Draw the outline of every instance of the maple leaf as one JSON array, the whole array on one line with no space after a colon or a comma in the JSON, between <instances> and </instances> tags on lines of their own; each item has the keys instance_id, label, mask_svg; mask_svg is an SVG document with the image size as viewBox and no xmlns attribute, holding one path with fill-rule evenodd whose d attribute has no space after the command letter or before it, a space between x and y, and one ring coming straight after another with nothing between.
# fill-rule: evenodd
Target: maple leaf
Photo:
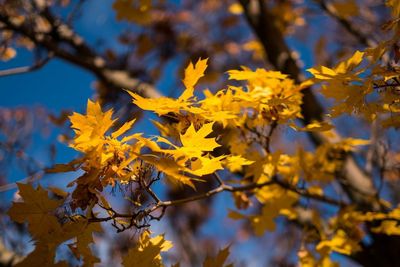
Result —
<instances>
[{"instance_id":1,"label":"maple leaf","mask_svg":"<svg viewBox=\"0 0 400 267\"><path fill-rule=\"evenodd\" d=\"M54 260L56 253L56 247L54 244L50 244L47 242L36 242L34 251L29 254L20 262L15 265L15 267L42 267L46 266L57 267L65 267L69 266L67 262L64 261L55 263Z\"/></svg>"},{"instance_id":2,"label":"maple leaf","mask_svg":"<svg viewBox=\"0 0 400 267\"><path fill-rule=\"evenodd\" d=\"M65 262L54 263L54 260L57 247L62 243L73 238L77 238L75 254L79 260L81 254L87 263L93 263L98 261L91 253L88 246L93 240L91 236L93 232L101 232L100 224L96 223L88 225L86 221L82 220L78 220L74 222L68 222L62 225L58 222L57 217L53 215L55 211L61 204L64 200L53 200L49 198L46 190L39 186L36 190L31 185L18 183L19 193L24 202L14 202L12 207L8 212L9 216L15 221L21 223L27 221L29 231L35 241L35 250L32 252L21 262L16 266L36 266L40 267L45 266L68 266Z\"/></svg>"},{"instance_id":3,"label":"maple leaf","mask_svg":"<svg viewBox=\"0 0 400 267\"><path fill-rule=\"evenodd\" d=\"M185 70L185 75L183 81L184 84L186 89L185 90L179 98L178 100L185 101L192 97L194 92L194 87L200 78L204 76L204 73L207 67L207 63L208 59L206 59L202 60L201 57L194 66L192 62L190 62L188 66Z\"/></svg>"},{"instance_id":4,"label":"maple leaf","mask_svg":"<svg viewBox=\"0 0 400 267\"><path fill-rule=\"evenodd\" d=\"M169 113L178 113L182 109L188 109L188 103L170 98L166 97L154 98L145 98L133 92L127 91L131 95L133 103L143 110L147 110L155 112L159 116L165 115Z\"/></svg>"},{"instance_id":5,"label":"maple leaf","mask_svg":"<svg viewBox=\"0 0 400 267\"><path fill-rule=\"evenodd\" d=\"M279 216L281 212L291 208L294 203L298 200L297 196L292 195L288 195L279 197L271 200L264 204L260 215L254 215L249 218L252 224L255 234L259 236L263 235L265 231L274 231L276 227L275 218Z\"/></svg>"},{"instance_id":6,"label":"maple leaf","mask_svg":"<svg viewBox=\"0 0 400 267\"><path fill-rule=\"evenodd\" d=\"M211 134L214 123L209 123L204 125L197 131L196 131L193 124L191 124L184 134L180 134L180 139L182 143L183 147L181 149L191 155L195 157L200 157L203 150L204 151L213 151L215 148L220 146L215 140L215 138L205 138Z\"/></svg>"},{"instance_id":7,"label":"maple leaf","mask_svg":"<svg viewBox=\"0 0 400 267\"><path fill-rule=\"evenodd\" d=\"M19 193L23 200L23 202L14 202L8 213L12 220L21 223L28 222L28 227L29 231L35 239L45 236L60 230L60 226L54 214L55 209L61 205L63 201L61 200L53 200L48 197L48 192L40 186L35 190L31 185L18 183L17 182Z\"/></svg>"},{"instance_id":8,"label":"maple leaf","mask_svg":"<svg viewBox=\"0 0 400 267\"><path fill-rule=\"evenodd\" d=\"M185 89L181 96L177 99L167 97L153 98L144 98L137 94L130 91L126 91L133 97L133 103L143 110L148 110L154 112L160 116L165 115L169 113L178 113L182 110L193 112L199 112L201 111L191 106L192 104L190 99L193 97L194 87L200 78L204 76L204 72L207 67L207 59L199 59L194 66L191 62L185 70L185 76L183 80L184 86L185 84Z\"/></svg>"},{"instance_id":9,"label":"maple leaf","mask_svg":"<svg viewBox=\"0 0 400 267\"><path fill-rule=\"evenodd\" d=\"M102 112L101 107L99 102L93 102L88 99L87 108L87 115L83 115L75 112L69 118L72 124L72 128L75 130L76 136L72 145L71 146L77 150L84 152L87 152L97 147L102 145L104 142L104 135L110 128L113 124L112 115L113 111L111 109L106 112Z\"/></svg>"},{"instance_id":10,"label":"maple leaf","mask_svg":"<svg viewBox=\"0 0 400 267\"><path fill-rule=\"evenodd\" d=\"M241 171L243 166L252 164L256 161L249 160L239 155L231 155L225 158L225 164L230 171L232 172L236 172Z\"/></svg>"},{"instance_id":11,"label":"maple leaf","mask_svg":"<svg viewBox=\"0 0 400 267\"><path fill-rule=\"evenodd\" d=\"M82 258L84 266L92 266L96 263L100 262L100 260L92 254L89 244L94 243L93 237L93 233L95 232L99 233L103 232L100 223L88 223L84 220L81 219L74 222L68 223L63 226L63 231L59 239L68 240L75 237L75 242L68 245L68 246L78 260Z\"/></svg>"},{"instance_id":12,"label":"maple leaf","mask_svg":"<svg viewBox=\"0 0 400 267\"><path fill-rule=\"evenodd\" d=\"M247 215L240 213L236 211L230 210L228 214L228 217L234 220L248 219L250 221L255 234L259 236L263 235L265 231L274 231L276 227L275 218L281 215L289 217L294 216L292 205L298 200L298 196L293 193L285 194L285 190L281 189L274 194L270 194L269 199L263 203L261 214L251 215Z\"/></svg>"},{"instance_id":13,"label":"maple leaf","mask_svg":"<svg viewBox=\"0 0 400 267\"><path fill-rule=\"evenodd\" d=\"M185 171L189 171L191 170L187 168L178 164L177 162L170 158L159 157L152 155L141 155L140 158L153 166L159 171L176 180L193 188L194 188L194 183L190 180L193 180L193 178L188 177L183 174Z\"/></svg>"},{"instance_id":14,"label":"maple leaf","mask_svg":"<svg viewBox=\"0 0 400 267\"><path fill-rule=\"evenodd\" d=\"M64 262L54 263L57 248L63 243L72 239L76 239L75 243L67 245L74 255L79 261L82 257L83 262L83 266L93 266L93 264L99 262L99 259L92 254L88 244L93 242L92 236L93 232L103 232L99 223L94 223L88 224L86 220L79 218L73 222L68 222L58 228L57 231L41 236L39 240L35 240L35 249L21 262L16 266L25 266L30 267L35 266L39 267L48 266L69 266Z\"/></svg>"},{"instance_id":15,"label":"maple leaf","mask_svg":"<svg viewBox=\"0 0 400 267\"><path fill-rule=\"evenodd\" d=\"M359 66L362 61L364 57L364 52L356 51L350 58L346 60L341 62L336 66L335 71L338 73L344 73L352 71L357 67Z\"/></svg>"},{"instance_id":16,"label":"maple leaf","mask_svg":"<svg viewBox=\"0 0 400 267\"><path fill-rule=\"evenodd\" d=\"M234 100L233 90L222 90L218 91L214 96L208 89L203 91L205 97L206 98L198 102L202 105L200 107L204 112L200 115L209 121L213 121L222 123L225 128L228 122L234 122L234 119L238 119L238 115L242 112L242 107L239 102Z\"/></svg>"},{"instance_id":17,"label":"maple leaf","mask_svg":"<svg viewBox=\"0 0 400 267\"><path fill-rule=\"evenodd\" d=\"M319 66L321 67L318 67L307 69L307 71L314 75L315 78L322 80L328 80L334 78L337 74L333 69L323 66Z\"/></svg>"},{"instance_id":18,"label":"maple leaf","mask_svg":"<svg viewBox=\"0 0 400 267\"><path fill-rule=\"evenodd\" d=\"M125 123L116 131L111 134L112 139L113 138L116 138L122 135L126 132L131 129L136 120L137 119L134 119Z\"/></svg>"},{"instance_id":19,"label":"maple leaf","mask_svg":"<svg viewBox=\"0 0 400 267\"><path fill-rule=\"evenodd\" d=\"M322 80L332 80L334 77L337 81L344 80L353 80L357 79L357 75L363 71L356 72L355 75L351 73L354 69L360 65L364 57L364 52L356 51L350 58L346 60L339 63L336 67L332 69L324 66L322 66L315 68L311 68L306 70L313 74L315 78Z\"/></svg>"},{"instance_id":20,"label":"maple leaf","mask_svg":"<svg viewBox=\"0 0 400 267\"><path fill-rule=\"evenodd\" d=\"M153 151L161 154L161 156L155 155L138 155L141 159L152 165L161 172L176 180L194 188L194 184L190 181L197 178L188 178L182 173L188 173L197 176L202 176L223 169L221 160L226 157L224 156L213 158L203 152L210 152L220 145L216 143L215 138L207 138L208 135L212 133L213 122L203 125L197 132L192 123L184 134L180 134L180 139L183 147L176 146L167 139L159 136L155 137L155 141L146 138L138 137L139 142ZM162 143L166 144L171 148L165 149L161 148L158 143Z\"/></svg>"},{"instance_id":21,"label":"maple leaf","mask_svg":"<svg viewBox=\"0 0 400 267\"><path fill-rule=\"evenodd\" d=\"M138 245L133 248L129 249L127 254L122 258L122 264L125 266L143 266L147 267L154 266L163 266L163 265L160 253L169 250L172 246L172 242L165 240L163 235L155 236L157 237L150 238L150 234L148 231L144 231L140 237Z\"/></svg>"},{"instance_id":22,"label":"maple leaf","mask_svg":"<svg viewBox=\"0 0 400 267\"><path fill-rule=\"evenodd\" d=\"M225 156L218 156L220 157L211 158L205 157L201 157L197 159L191 163L192 167L190 171L187 171L197 176L203 176L209 174L211 174L218 170L222 170L223 169L221 160L225 158Z\"/></svg>"}]
</instances>

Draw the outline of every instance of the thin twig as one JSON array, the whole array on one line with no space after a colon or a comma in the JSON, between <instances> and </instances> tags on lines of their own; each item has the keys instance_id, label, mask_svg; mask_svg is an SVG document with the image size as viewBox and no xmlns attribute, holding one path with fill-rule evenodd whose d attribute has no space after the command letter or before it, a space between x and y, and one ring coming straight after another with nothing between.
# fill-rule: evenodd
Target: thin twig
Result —
<instances>
[{"instance_id":1,"label":"thin twig","mask_svg":"<svg viewBox=\"0 0 400 267\"><path fill-rule=\"evenodd\" d=\"M222 179L219 175L218 173L214 172L213 175L216 179L219 185L223 185L224 183Z\"/></svg>"},{"instance_id":2,"label":"thin twig","mask_svg":"<svg viewBox=\"0 0 400 267\"><path fill-rule=\"evenodd\" d=\"M30 183L38 180L42 178L43 174L45 174L46 173L41 170L37 172L22 179L12 183L5 184L0 186L0 193L1 193L18 188L17 183Z\"/></svg>"},{"instance_id":3,"label":"thin twig","mask_svg":"<svg viewBox=\"0 0 400 267\"><path fill-rule=\"evenodd\" d=\"M77 2L70 13L69 12L68 16L66 20L66 24L68 25L71 25L73 21L82 7L85 2L84 0L81 0Z\"/></svg>"},{"instance_id":4,"label":"thin twig","mask_svg":"<svg viewBox=\"0 0 400 267\"><path fill-rule=\"evenodd\" d=\"M330 6L323 0L315 0L316 4L317 2L323 11L324 10L327 14L333 18L341 25L351 34L362 44L366 46L370 46L374 45L375 42L369 38L364 35L363 33L358 30L354 28L353 24L346 19L342 17L337 13L335 9L334 9Z\"/></svg>"},{"instance_id":5,"label":"thin twig","mask_svg":"<svg viewBox=\"0 0 400 267\"><path fill-rule=\"evenodd\" d=\"M13 75L21 74L30 72L38 70L44 66L49 62L52 57L52 54L50 54L45 58L43 59L38 61L34 64L30 66L19 67L10 69L2 70L0 72L0 77L3 77Z\"/></svg>"},{"instance_id":6,"label":"thin twig","mask_svg":"<svg viewBox=\"0 0 400 267\"><path fill-rule=\"evenodd\" d=\"M263 183L255 183L239 186L228 185L222 182L218 187L201 194L190 197L174 200L164 201L160 201L150 208L131 214L121 214L110 208L106 208L99 206L113 213L111 216L102 218L91 218L87 220L90 222L103 222L111 220L115 220L118 218L130 218L131 222L129 226L120 225L123 228L119 228L114 222L113 226L117 228L119 232L126 230L133 226L138 226L137 222L144 220L145 222L139 227L144 227L147 225L145 218L148 217L152 220L160 220L164 215L166 208L172 206L176 206L207 198L224 191L229 192L248 191L275 184L280 186L301 196L320 201L324 203L340 207L346 206L347 204L341 201L318 194L312 193L305 189L300 189L283 181L274 178ZM152 213L159 209L162 209L160 216L153 216Z\"/></svg>"},{"instance_id":7,"label":"thin twig","mask_svg":"<svg viewBox=\"0 0 400 267\"><path fill-rule=\"evenodd\" d=\"M269 131L267 136L266 137L266 150L269 154L271 151L270 145L271 143L271 138L273 133L276 128L277 128L278 124L277 120L273 120L273 122L271 123Z\"/></svg>"}]
</instances>

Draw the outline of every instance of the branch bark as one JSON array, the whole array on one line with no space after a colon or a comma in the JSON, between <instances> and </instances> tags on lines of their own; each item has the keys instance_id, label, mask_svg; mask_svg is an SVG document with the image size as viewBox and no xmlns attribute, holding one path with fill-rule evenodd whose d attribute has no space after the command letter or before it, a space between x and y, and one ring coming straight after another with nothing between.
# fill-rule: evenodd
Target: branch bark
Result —
<instances>
[{"instance_id":1,"label":"branch bark","mask_svg":"<svg viewBox=\"0 0 400 267\"><path fill-rule=\"evenodd\" d=\"M144 184L140 184L156 202L152 207L140 211L133 214L122 214L117 212L111 208L106 208L101 206L102 208L112 212L112 216L101 218L89 218L89 222L102 222L112 220L119 218L133 218L139 221L150 215L157 210L162 209L164 214L166 207L177 206L212 197L212 196L222 192L243 192L250 191L272 185L278 185L285 189L295 193L302 197L312 199L320 202L326 204L338 207L346 207L348 204L330 197L315 193L313 193L305 189L301 189L284 181L282 181L275 177L268 181L261 183L251 183L246 185L236 186L229 185L223 182L221 178L219 178L218 174L215 174L219 182L219 186L206 192L189 197L180 199L163 201L147 186ZM152 217L158 220L161 217ZM132 226L136 226L139 224L132 224Z\"/></svg>"}]
</instances>

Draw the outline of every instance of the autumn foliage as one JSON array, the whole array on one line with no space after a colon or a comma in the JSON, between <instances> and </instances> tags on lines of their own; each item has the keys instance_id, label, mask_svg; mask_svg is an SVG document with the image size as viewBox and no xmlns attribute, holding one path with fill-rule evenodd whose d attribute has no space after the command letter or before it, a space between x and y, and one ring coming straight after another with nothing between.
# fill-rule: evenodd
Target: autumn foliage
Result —
<instances>
[{"instance_id":1,"label":"autumn foliage","mask_svg":"<svg viewBox=\"0 0 400 267\"><path fill-rule=\"evenodd\" d=\"M399 244L400 228L400 208L395 200L382 191L383 185L392 186L385 181L385 170L381 168L376 174L362 169L369 147L376 146L372 137L367 135L340 134L340 124L336 120L345 117L362 121L398 137L397 130L400 126L399 68L391 63L394 48L398 54L398 41L400 34L400 1L386 1L392 17L382 28L387 37L362 49L355 49L348 56L329 66L318 66L308 69L309 79L301 79L290 72L291 67L259 68L242 67L228 70L221 88L198 90L200 82L208 77L208 65L212 58L198 57L186 66L181 76L183 88L176 97L147 95L134 87L119 88L124 96L131 100L131 110L139 110L157 119L129 117L118 118L113 109L104 107L100 100L88 100L86 113L74 112L67 118L75 135L66 143L80 155L68 163L57 164L45 169L46 174L68 172L77 177L63 189L30 184L18 183L19 198L8 211L9 218L18 223L26 223L36 248L16 266L68 266L68 261L56 261L57 249L67 242L68 249L82 265L91 266L100 261L93 248L94 236L110 225L118 234L132 231L138 232L136 240L121 256L120 263L124 266L179 266L179 259L172 261L167 256L174 243L166 239L162 233L152 233L152 222L164 220L170 209L209 199L218 194L232 198L236 208L228 210L228 220L237 222L252 235L261 237L271 232L281 232L282 221L296 226L301 234L300 242L293 249L298 266L337 266L341 263L333 255L343 255L363 265L373 264L377 258L386 257L381 244ZM142 25L151 24L158 11L155 1L129 1L115 0L113 6L119 19ZM226 244L222 249L202 260L204 266L230 266L229 249L236 244ZM323 114L307 114L306 98L312 93L312 87L318 91L326 110ZM293 139L308 135L315 146L298 144L286 146L278 144L282 128L289 132ZM329 12L340 11L338 19L344 21L353 15L351 1L342 1L343 6L325 6ZM158 129L158 136L135 130L135 125L139 119L148 120ZM229 5L229 11L237 16L249 11L248 1ZM177 197L171 197L160 193L160 189L187 192ZM281 20L274 27L283 32L287 21ZM115 198L124 203L124 208L115 203ZM300 19L299 15L293 13L290 17ZM399 153L394 146L391 153Z\"/></svg>"}]
</instances>

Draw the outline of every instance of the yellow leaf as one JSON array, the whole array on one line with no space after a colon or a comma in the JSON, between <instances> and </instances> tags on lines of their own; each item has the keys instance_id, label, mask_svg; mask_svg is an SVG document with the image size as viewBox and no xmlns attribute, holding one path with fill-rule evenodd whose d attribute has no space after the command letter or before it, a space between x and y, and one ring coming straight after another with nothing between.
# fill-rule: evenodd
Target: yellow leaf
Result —
<instances>
[{"instance_id":1,"label":"yellow leaf","mask_svg":"<svg viewBox=\"0 0 400 267\"><path fill-rule=\"evenodd\" d=\"M169 113L178 113L182 109L188 109L190 105L184 101L174 99L166 97L156 98L144 98L137 94L129 91L127 91L133 98L132 102L140 108L144 110L148 110L154 112L160 116L165 115Z\"/></svg>"},{"instance_id":2,"label":"yellow leaf","mask_svg":"<svg viewBox=\"0 0 400 267\"><path fill-rule=\"evenodd\" d=\"M391 221L385 220L377 227L372 228L371 230L376 233L380 233L388 235L400 235L400 226L397 221Z\"/></svg>"},{"instance_id":3,"label":"yellow leaf","mask_svg":"<svg viewBox=\"0 0 400 267\"><path fill-rule=\"evenodd\" d=\"M265 57L265 53L264 49L262 45L259 41L255 40L251 40L243 44L243 49L247 51L249 51L253 53L253 58L256 59L260 60L264 58Z\"/></svg>"},{"instance_id":4,"label":"yellow leaf","mask_svg":"<svg viewBox=\"0 0 400 267\"><path fill-rule=\"evenodd\" d=\"M324 66L321 66L319 67L307 69L307 71L314 75L315 78L322 80L329 80L335 77L337 74L335 71L329 68Z\"/></svg>"},{"instance_id":5,"label":"yellow leaf","mask_svg":"<svg viewBox=\"0 0 400 267\"><path fill-rule=\"evenodd\" d=\"M305 128L298 127L294 124L292 124L289 126L297 131L301 131L316 132L330 131L333 127L333 125L328 123L329 122L321 121L323 122L318 121L314 121L303 127Z\"/></svg>"},{"instance_id":6,"label":"yellow leaf","mask_svg":"<svg viewBox=\"0 0 400 267\"><path fill-rule=\"evenodd\" d=\"M139 239L139 244L133 248L129 249L127 254L122 257L122 264L125 266L141 266L145 267L158 266L163 266L161 257L160 253L169 250L172 246L172 242L165 240L163 235L150 238L150 235L148 231L144 231Z\"/></svg>"},{"instance_id":7,"label":"yellow leaf","mask_svg":"<svg viewBox=\"0 0 400 267\"><path fill-rule=\"evenodd\" d=\"M207 59L202 60L201 57L194 66L191 61L188 66L185 70L185 75L183 81L184 84L186 89L185 90L179 98L178 100L182 100L185 101L193 96L194 91L194 87L200 78L204 76L204 73L207 67L207 63L208 59Z\"/></svg>"},{"instance_id":8,"label":"yellow leaf","mask_svg":"<svg viewBox=\"0 0 400 267\"><path fill-rule=\"evenodd\" d=\"M87 110L87 115L83 115L78 113L73 113L69 118L73 126L71 126L74 130L76 134L72 147L80 151L87 152L100 145L102 145L104 136L113 124L112 115L113 111L109 110L103 113L99 102L93 102L88 99Z\"/></svg>"},{"instance_id":9,"label":"yellow leaf","mask_svg":"<svg viewBox=\"0 0 400 267\"><path fill-rule=\"evenodd\" d=\"M400 1L396 0L386 0L386 5L390 7L392 12L393 17L396 19L400 17Z\"/></svg>"},{"instance_id":10,"label":"yellow leaf","mask_svg":"<svg viewBox=\"0 0 400 267\"><path fill-rule=\"evenodd\" d=\"M318 186L311 186L306 190L310 193L316 195L322 196L324 193L322 188Z\"/></svg>"},{"instance_id":11,"label":"yellow leaf","mask_svg":"<svg viewBox=\"0 0 400 267\"><path fill-rule=\"evenodd\" d=\"M340 229L334 234L333 239L329 240L324 240L319 243L316 248L321 254L326 254L330 252L330 251L334 251L339 253L341 254L350 255L355 252L359 251L361 249L357 241L352 240L346 233L346 232Z\"/></svg>"},{"instance_id":12,"label":"yellow leaf","mask_svg":"<svg viewBox=\"0 0 400 267\"><path fill-rule=\"evenodd\" d=\"M358 66L359 66L362 61L364 56L364 52L356 51L349 59L340 63L339 64L335 69L336 72L339 73L345 73L351 71Z\"/></svg>"},{"instance_id":13,"label":"yellow leaf","mask_svg":"<svg viewBox=\"0 0 400 267\"><path fill-rule=\"evenodd\" d=\"M211 174L218 170L222 170L223 168L221 164L221 159L222 159L226 156L222 156L214 158L201 157L192 162L192 170L189 172L197 176L203 176L209 174Z\"/></svg>"},{"instance_id":14,"label":"yellow leaf","mask_svg":"<svg viewBox=\"0 0 400 267\"><path fill-rule=\"evenodd\" d=\"M205 138L211 134L214 123L204 124L198 131L196 131L193 124L191 124L184 134L179 136L182 143L184 149L195 156L201 157L202 151L213 151L215 148L220 146L215 140L215 138Z\"/></svg>"},{"instance_id":15,"label":"yellow leaf","mask_svg":"<svg viewBox=\"0 0 400 267\"><path fill-rule=\"evenodd\" d=\"M278 71L268 71L264 69L256 69L256 71L253 71L248 68L244 67L241 68L244 70L230 70L228 71L229 77L229 79L238 80L244 80L263 79L267 78L272 79L285 79L289 76Z\"/></svg>"},{"instance_id":16,"label":"yellow leaf","mask_svg":"<svg viewBox=\"0 0 400 267\"><path fill-rule=\"evenodd\" d=\"M263 205L260 215L254 215L250 217L250 220L253 228L256 235L260 236L264 234L265 231L274 231L276 226L275 223L275 218L279 216L282 210L290 209L294 203L298 200L298 197L290 194L287 194L280 197L274 199L270 199L268 202Z\"/></svg>"},{"instance_id":17,"label":"yellow leaf","mask_svg":"<svg viewBox=\"0 0 400 267\"><path fill-rule=\"evenodd\" d=\"M112 139L113 138L116 138L123 134L127 131L131 129L133 124L135 123L136 119L134 119L125 123L116 131L111 134Z\"/></svg>"},{"instance_id":18,"label":"yellow leaf","mask_svg":"<svg viewBox=\"0 0 400 267\"><path fill-rule=\"evenodd\" d=\"M228 169L232 172L236 172L241 171L243 166L252 164L256 161L249 160L239 155L229 155L225 160L225 164Z\"/></svg>"},{"instance_id":19,"label":"yellow leaf","mask_svg":"<svg viewBox=\"0 0 400 267\"><path fill-rule=\"evenodd\" d=\"M346 151L353 151L357 145L358 146L368 145L370 144L370 140L359 139L353 138L347 138L345 139L344 139L337 144L340 148Z\"/></svg>"},{"instance_id":20,"label":"yellow leaf","mask_svg":"<svg viewBox=\"0 0 400 267\"><path fill-rule=\"evenodd\" d=\"M164 136L175 137L179 135L178 133L178 129L172 125L167 124L165 123L161 123L157 121L153 120L150 121L157 127L157 128L162 136Z\"/></svg>"},{"instance_id":21,"label":"yellow leaf","mask_svg":"<svg viewBox=\"0 0 400 267\"><path fill-rule=\"evenodd\" d=\"M230 5L228 9L230 13L237 15L239 15L243 13L243 8L241 4L237 3L234 3Z\"/></svg>"},{"instance_id":22,"label":"yellow leaf","mask_svg":"<svg viewBox=\"0 0 400 267\"><path fill-rule=\"evenodd\" d=\"M141 155L140 158L144 160L146 162L153 165L159 171L164 173L170 177L184 184L188 185L193 188L195 188L193 182L192 184L192 179L182 174L185 171L190 171L190 170L182 166L178 165L176 161L170 158L159 158L154 156L146 155Z\"/></svg>"}]
</instances>

